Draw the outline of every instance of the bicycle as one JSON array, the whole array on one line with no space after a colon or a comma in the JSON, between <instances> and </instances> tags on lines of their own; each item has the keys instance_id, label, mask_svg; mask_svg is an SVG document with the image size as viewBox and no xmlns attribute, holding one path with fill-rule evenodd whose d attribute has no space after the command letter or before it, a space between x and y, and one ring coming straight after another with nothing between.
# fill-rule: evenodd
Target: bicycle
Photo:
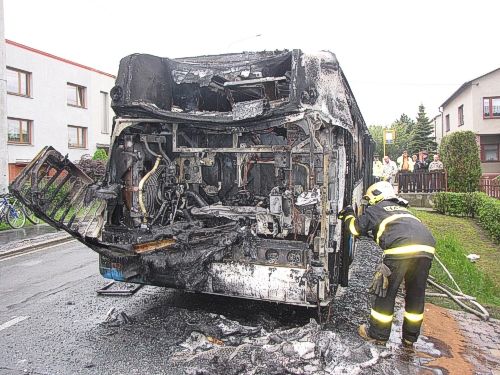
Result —
<instances>
[{"instance_id":1,"label":"bicycle","mask_svg":"<svg viewBox=\"0 0 500 375\"><path fill-rule=\"evenodd\" d=\"M23 227L26 221L26 215L21 204L15 198L12 203L8 200L12 196L9 194L0 195L0 220L5 220L12 228L17 229Z\"/></svg>"},{"instance_id":2,"label":"bicycle","mask_svg":"<svg viewBox=\"0 0 500 375\"><path fill-rule=\"evenodd\" d=\"M41 221L29 207L23 205L22 208L25 214L26 218L27 219L33 224L35 225L40 224Z\"/></svg>"}]
</instances>

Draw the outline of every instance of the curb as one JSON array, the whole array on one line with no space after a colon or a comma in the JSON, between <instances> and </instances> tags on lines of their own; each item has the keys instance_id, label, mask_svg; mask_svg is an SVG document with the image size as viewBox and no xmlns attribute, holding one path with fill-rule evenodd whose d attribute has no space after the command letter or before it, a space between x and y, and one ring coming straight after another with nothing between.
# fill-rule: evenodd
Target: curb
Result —
<instances>
[{"instance_id":1,"label":"curb","mask_svg":"<svg viewBox=\"0 0 500 375\"><path fill-rule=\"evenodd\" d=\"M24 252L32 251L42 249L45 247L61 244L75 240L71 235L68 234L61 237L40 242L23 246L0 253L0 259L5 259Z\"/></svg>"}]
</instances>

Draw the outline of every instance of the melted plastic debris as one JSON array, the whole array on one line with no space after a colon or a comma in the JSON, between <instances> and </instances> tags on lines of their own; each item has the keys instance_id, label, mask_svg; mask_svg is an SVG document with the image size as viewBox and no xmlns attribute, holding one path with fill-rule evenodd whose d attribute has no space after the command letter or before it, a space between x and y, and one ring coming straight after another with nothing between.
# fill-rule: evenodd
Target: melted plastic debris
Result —
<instances>
[{"instance_id":1,"label":"melted plastic debris","mask_svg":"<svg viewBox=\"0 0 500 375\"><path fill-rule=\"evenodd\" d=\"M208 337L201 333L193 330L188 338L184 342L180 344L180 346L190 351L190 352L194 352L211 349L214 345L209 341Z\"/></svg>"},{"instance_id":2,"label":"melted plastic debris","mask_svg":"<svg viewBox=\"0 0 500 375\"><path fill-rule=\"evenodd\" d=\"M244 326L221 315L214 318L214 330L222 334L221 339L225 345L215 345L209 341L209 336L194 330L187 339L179 345L183 350L175 354L170 360L172 364L199 365L204 362L203 369L208 363L233 362L243 366L250 365L240 373L250 374L257 373L281 373L310 374L314 373L323 374L357 374L374 365L391 354L383 347L379 347L366 343L352 347L349 343L343 341L341 336L331 331L321 329L320 325L313 319L305 326L288 329L279 329L269 333L259 327ZM262 370L256 372L253 363L257 363ZM259 331L260 336L251 336ZM234 336L240 336L241 340L237 340Z\"/></svg>"}]
</instances>

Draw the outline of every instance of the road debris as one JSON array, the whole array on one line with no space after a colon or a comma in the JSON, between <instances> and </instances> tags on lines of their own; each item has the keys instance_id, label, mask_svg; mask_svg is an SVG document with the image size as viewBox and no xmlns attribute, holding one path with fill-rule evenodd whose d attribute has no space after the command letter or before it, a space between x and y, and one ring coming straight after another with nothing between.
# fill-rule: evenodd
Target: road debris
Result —
<instances>
[{"instance_id":1,"label":"road debris","mask_svg":"<svg viewBox=\"0 0 500 375\"><path fill-rule=\"evenodd\" d=\"M124 324L128 324L132 322L132 319L124 312L118 312L115 307L111 307L108 311L104 320L102 324L107 326L110 327L116 327L120 326Z\"/></svg>"},{"instance_id":2,"label":"road debris","mask_svg":"<svg viewBox=\"0 0 500 375\"><path fill-rule=\"evenodd\" d=\"M465 257L471 262L474 263L478 260L480 259L480 255L474 254L470 254Z\"/></svg>"}]
</instances>

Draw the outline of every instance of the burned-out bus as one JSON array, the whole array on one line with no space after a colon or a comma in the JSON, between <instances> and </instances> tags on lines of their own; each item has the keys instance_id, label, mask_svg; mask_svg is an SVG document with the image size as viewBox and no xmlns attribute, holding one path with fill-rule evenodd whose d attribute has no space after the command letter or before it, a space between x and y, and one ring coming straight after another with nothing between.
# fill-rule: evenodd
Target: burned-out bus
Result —
<instances>
[{"instance_id":1,"label":"burned-out bus","mask_svg":"<svg viewBox=\"0 0 500 375\"><path fill-rule=\"evenodd\" d=\"M142 54L133 54L122 59L115 85L110 93L115 114L106 173L103 180L95 182L69 160L51 147L45 147L12 184L11 191L41 218L53 226L66 231L100 255L100 272L106 278L134 283L307 306L329 304L339 285L346 286L355 243L336 216L338 211L349 203L361 210L362 195L370 181L373 144L353 94L334 54L330 52L305 53L300 50L283 50L171 59Z\"/></svg>"}]
</instances>

